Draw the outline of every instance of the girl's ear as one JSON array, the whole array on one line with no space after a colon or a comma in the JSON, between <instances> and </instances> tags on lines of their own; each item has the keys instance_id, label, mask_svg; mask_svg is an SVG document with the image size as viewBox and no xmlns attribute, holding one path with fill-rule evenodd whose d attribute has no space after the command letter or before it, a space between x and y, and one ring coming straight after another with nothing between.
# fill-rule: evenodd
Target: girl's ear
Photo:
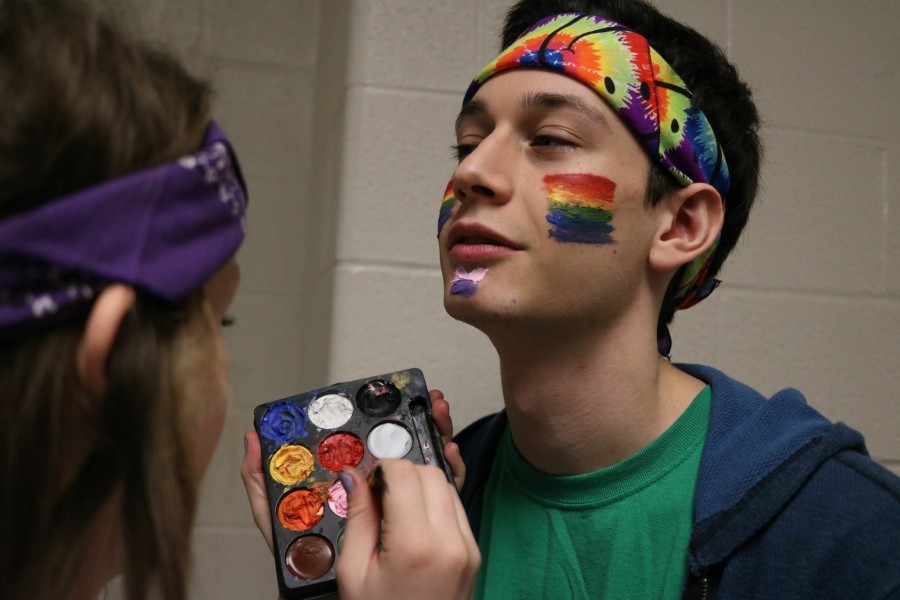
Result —
<instances>
[{"instance_id":1,"label":"girl's ear","mask_svg":"<svg viewBox=\"0 0 900 600\"><path fill-rule=\"evenodd\" d=\"M104 289L97 298L88 317L76 355L76 366L79 379L88 392L98 398L104 395L107 384L106 364L114 341L123 319L135 303L135 293L132 287L122 284L112 284Z\"/></svg>"},{"instance_id":2,"label":"girl's ear","mask_svg":"<svg viewBox=\"0 0 900 600\"><path fill-rule=\"evenodd\" d=\"M657 271L674 273L678 268L704 253L717 239L722 228L724 217L724 206L720 195L713 187L707 184L697 183L678 190L663 201L666 207L660 212L661 220L650 256L650 265Z\"/></svg>"}]
</instances>

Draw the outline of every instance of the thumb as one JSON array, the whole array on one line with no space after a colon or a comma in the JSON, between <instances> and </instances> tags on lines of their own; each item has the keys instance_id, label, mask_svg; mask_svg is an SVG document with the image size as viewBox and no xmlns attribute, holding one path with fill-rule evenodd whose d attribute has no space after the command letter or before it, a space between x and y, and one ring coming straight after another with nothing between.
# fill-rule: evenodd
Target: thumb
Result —
<instances>
[{"instance_id":1,"label":"thumb","mask_svg":"<svg viewBox=\"0 0 900 600\"><path fill-rule=\"evenodd\" d=\"M271 514L268 499L268 494L262 469L260 441L255 431L247 431L244 436L245 453L240 472L250 505L253 518L271 552L273 548Z\"/></svg>"},{"instance_id":2,"label":"thumb","mask_svg":"<svg viewBox=\"0 0 900 600\"><path fill-rule=\"evenodd\" d=\"M367 482L359 471L345 466L339 477L348 495L348 512L340 561L338 567L340 581L342 573L345 577L358 577L363 579L370 563L377 554L380 536L382 515L378 503Z\"/></svg>"}]
</instances>

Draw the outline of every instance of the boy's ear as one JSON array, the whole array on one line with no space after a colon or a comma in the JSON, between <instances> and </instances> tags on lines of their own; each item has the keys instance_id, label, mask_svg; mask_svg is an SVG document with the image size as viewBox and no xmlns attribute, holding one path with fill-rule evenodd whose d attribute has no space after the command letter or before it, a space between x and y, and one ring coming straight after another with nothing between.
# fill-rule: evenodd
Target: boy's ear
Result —
<instances>
[{"instance_id":1,"label":"boy's ear","mask_svg":"<svg viewBox=\"0 0 900 600\"><path fill-rule=\"evenodd\" d=\"M79 379L88 392L97 398L102 397L105 392L107 383L106 365L115 338L124 318L135 302L135 293L132 287L122 284L112 284L101 291L90 312L76 354L76 366Z\"/></svg>"},{"instance_id":2,"label":"boy's ear","mask_svg":"<svg viewBox=\"0 0 900 600\"><path fill-rule=\"evenodd\" d=\"M650 256L650 266L656 270L663 272L673 272L683 265L704 253L716 240L722 228L724 217L724 208L722 199L717 190L708 184L696 183L680 189L669 196L660 207L660 223Z\"/></svg>"}]
</instances>

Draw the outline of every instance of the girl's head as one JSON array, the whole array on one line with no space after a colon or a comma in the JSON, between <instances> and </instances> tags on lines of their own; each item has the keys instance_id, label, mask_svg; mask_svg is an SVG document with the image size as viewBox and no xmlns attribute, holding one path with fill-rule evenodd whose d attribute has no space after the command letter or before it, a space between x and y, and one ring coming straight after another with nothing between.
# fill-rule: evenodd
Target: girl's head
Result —
<instances>
[{"instance_id":1,"label":"girl's head","mask_svg":"<svg viewBox=\"0 0 900 600\"><path fill-rule=\"evenodd\" d=\"M198 479L207 466L222 425L227 394L227 362L219 324L236 287L237 269L232 256L243 237L244 186L234 157L221 132L210 122L210 90L169 55L127 38L112 22L81 4L46 0L0 0L0 163L0 393L0 597L66 597L91 582L94 556L105 556L109 574L124 568L130 597L140 598L151 583L167 598L183 598Z\"/></svg>"}]
</instances>

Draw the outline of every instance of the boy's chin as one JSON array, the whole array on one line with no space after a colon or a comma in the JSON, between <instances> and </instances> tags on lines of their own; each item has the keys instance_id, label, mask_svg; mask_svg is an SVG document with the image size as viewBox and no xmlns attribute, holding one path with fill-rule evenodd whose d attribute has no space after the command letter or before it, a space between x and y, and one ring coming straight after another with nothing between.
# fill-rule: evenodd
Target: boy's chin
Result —
<instances>
[{"instance_id":1,"label":"boy's chin","mask_svg":"<svg viewBox=\"0 0 900 600\"><path fill-rule=\"evenodd\" d=\"M488 321L493 322L499 320L501 316L497 308L492 306L490 300L486 295L477 293L467 296L456 294L445 293L444 300L444 308L448 315L457 320L474 325Z\"/></svg>"},{"instance_id":2,"label":"boy's chin","mask_svg":"<svg viewBox=\"0 0 900 600\"><path fill-rule=\"evenodd\" d=\"M463 320L466 315L472 314L476 314L484 310L482 303L476 294L470 295L463 295L451 293L448 290L444 295L444 307L447 313L452 317Z\"/></svg>"}]
</instances>

